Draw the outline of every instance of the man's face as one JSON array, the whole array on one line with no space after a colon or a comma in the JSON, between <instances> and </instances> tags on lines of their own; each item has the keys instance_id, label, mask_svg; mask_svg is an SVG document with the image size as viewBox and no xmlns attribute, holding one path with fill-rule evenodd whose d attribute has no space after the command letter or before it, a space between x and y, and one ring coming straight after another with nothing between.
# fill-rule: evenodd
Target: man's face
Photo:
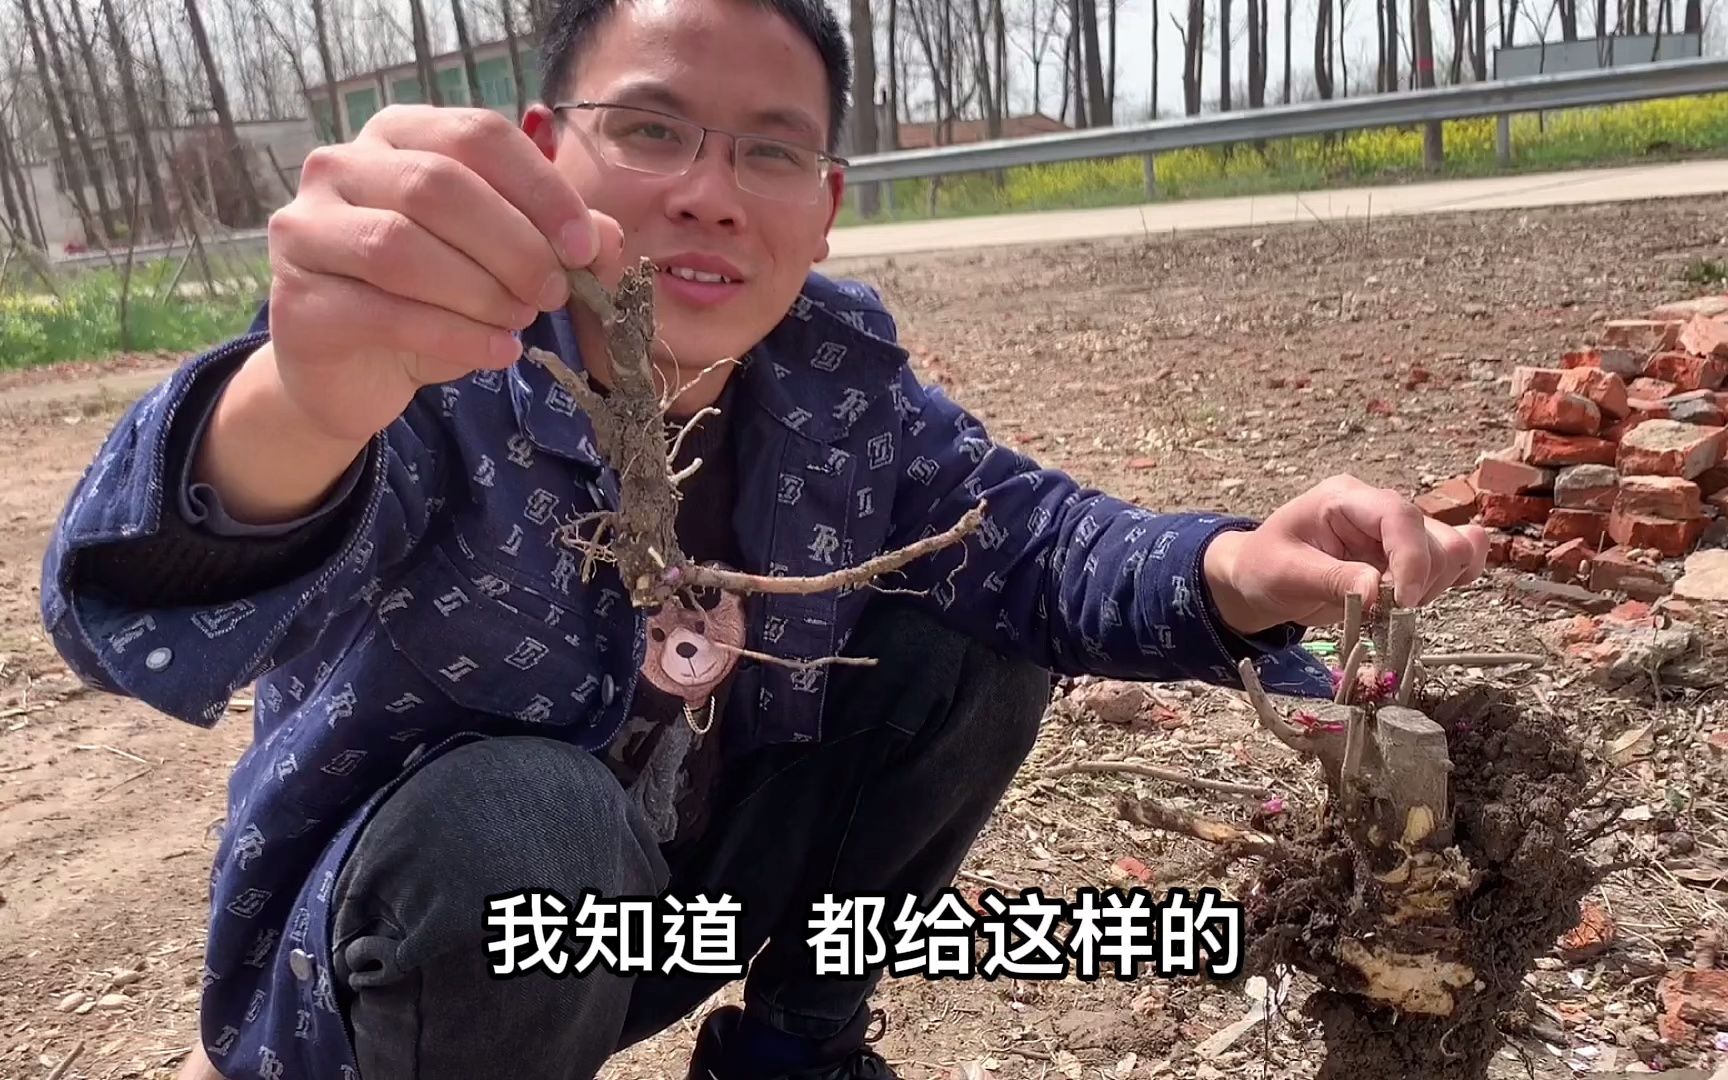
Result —
<instances>
[{"instance_id":1,"label":"man's face","mask_svg":"<svg viewBox=\"0 0 1728 1080\"><path fill-rule=\"evenodd\" d=\"M813 177L804 202L770 198L740 187L734 171L732 140L710 134L698 158L679 176L658 175L617 166L601 155L593 138L605 114L568 110L555 117L537 105L523 123L592 209L616 219L623 231L626 267L645 257L657 265L656 307L659 336L680 369L689 374L726 358L740 358L780 321L802 287L811 265L828 257L827 235L839 204L842 180L836 172L825 183ZM819 51L793 24L751 0L622 0L582 49L571 84L553 99L637 106L675 115L723 131L767 137L819 151L827 146L829 91ZM691 282L690 271L723 275L729 283ZM665 132L654 127L632 137L664 140Z\"/></svg>"}]
</instances>

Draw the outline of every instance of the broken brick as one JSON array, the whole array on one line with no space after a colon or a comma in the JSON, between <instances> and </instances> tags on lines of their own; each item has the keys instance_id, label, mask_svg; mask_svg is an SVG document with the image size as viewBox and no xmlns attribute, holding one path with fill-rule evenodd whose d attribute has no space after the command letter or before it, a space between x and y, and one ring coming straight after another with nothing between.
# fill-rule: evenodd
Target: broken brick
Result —
<instances>
[{"instance_id":1,"label":"broken brick","mask_svg":"<svg viewBox=\"0 0 1728 1080\"><path fill-rule=\"evenodd\" d=\"M1489 535L1489 547L1487 564L1497 566L1506 565L1510 560L1511 535L1503 532L1490 530Z\"/></svg>"},{"instance_id":2,"label":"broken brick","mask_svg":"<svg viewBox=\"0 0 1728 1080\"><path fill-rule=\"evenodd\" d=\"M1672 348L1677 341L1678 333L1684 322L1675 320L1612 320L1605 323L1603 330L1605 345L1641 351L1647 354L1663 349Z\"/></svg>"},{"instance_id":3,"label":"broken brick","mask_svg":"<svg viewBox=\"0 0 1728 1080\"><path fill-rule=\"evenodd\" d=\"M1615 465L1618 448L1615 443L1587 436L1572 436L1537 430L1525 430L1516 433L1515 440L1519 457L1528 463L1541 466L1555 466L1589 464Z\"/></svg>"},{"instance_id":4,"label":"broken brick","mask_svg":"<svg viewBox=\"0 0 1728 1080\"><path fill-rule=\"evenodd\" d=\"M1647 407L1666 400L1678 393L1678 388L1674 382L1653 377L1645 376L1632 379L1628 384L1628 394L1632 408ZM1640 406L1640 402L1646 403Z\"/></svg>"},{"instance_id":5,"label":"broken brick","mask_svg":"<svg viewBox=\"0 0 1728 1080\"><path fill-rule=\"evenodd\" d=\"M1720 318L1710 318L1700 315L1694 317L1680 330L1677 341L1679 348L1701 357L1716 357L1728 360L1728 322Z\"/></svg>"},{"instance_id":6,"label":"broken brick","mask_svg":"<svg viewBox=\"0 0 1728 1080\"><path fill-rule=\"evenodd\" d=\"M1620 476L1611 466L1590 464L1573 466L1558 470L1554 485L1555 505L1562 508L1590 510L1605 512L1611 510L1617 493Z\"/></svg>"},{"instance_id":7,"label":"broken brick","mask_svg":"<svg viewBox=\"0 0 1728 1080\"><path fill-rule=\"evenodd\" d=\"M1418 510L1442 523L1456 526L1468 523L1475 514L1477 495L1469 480L1463 477L1453 477L1431 490L1419 496L1414 500Z\"/></svg>"},{"instance_id":8,"label":"broken brick","mask_svg":"<svg viewBox=\"0 0 1728 1080\"><path fill-rule=\"evenodd\" d=\"M1470 480L1477 490L1506 494L1516 494L1547 489L1553 485L1556 477L1555 470L1537 467L1516 459L1516 451L1508 450L1482 456Z\"/></svg>"},{"instance_id":9,"label":"broken brick","mask_svg":"<svg viewBox=\"0 0 1728 1080\"><path fill-rule=\"evenodd\" d=\"M1665 595L1670 591L1670 584L1658 568L1630 558L1623 547L1613 547L1594 555L1591 564L1588 587L1595 592L1619 591L1633 597L1652 601Z\"/></svg>"},{"instance_id":10,"label":"broken brick","mask_svg":"<svg viewBox=\"0 0 1728 1080\"><path fill-rule=\"evenodd\" d=\"M1588 399L1596 405L1605 419L1609 418L1618 419L1625 417L1629 411L1627 382L1620 376L1592 367L1580 367L1563 373L1558 386L1559 391L1574 394Z\"/></svg>"},{"instance_id":11,"label":"broken brick","mask_svg":"<svg viewBox=\"0 0 1728 1080\"><path fill-rule=\"evenodd\" d=\"M1556 582L1574 583L1585 579L1597 545L1580 538L1560 543L1548 552L1546 564L1549 577Z\"/></svg>"},{"instance_id":12,"label":"broken brick","mask_svg":"<svg viewBox=\"0 0 1728 1080\"><path fill-rule=\"evenodd\" d=\"M1493 527L1509 527L1521 524L1541 526L1553 508L1553 499L1544 496L1528 495L1513 495L1485 492L1478 495L1479 513L1482 524Z\"/></svg>"},{"instance_id":13,"label":"broken brick","mask_svg":"<svg viewBox=\"0 0 1728 1080\"><path fill-rule=\"evenodd\" d=\"M1679 521L1650 516L1627 513L1617 509L1609 515L1608 534L1619 545L1632 548L1652 549L1664 556L1676 557L1686 554L1693 548L1708 522L1702 517Z\"/></svg>"},{"instance_id":14,"label":"broken brick","mask_svg":"<svg viewBox=\"0 0 1728 1080\"><path fill-rule=\"evenodd\" d=\"M1576 435L1594 435L1601 429L1602 415L1598 407L1587 398L1574 394L1556 392L1550 393L1532 391L1526 393L1518 400L1515 411L1515 425L1524 429L1536 429Z\"/></svg>"},{"instance_id":15,"label":"broken brick","mask_svg":"<svg viewBox=\"0 0 1728 1080\"><path fill-rule=\"evenodd\" d=\"M1608 527L1609 515L1605 512L1574 509L1554 509L1544 524L1542 535L1544 540L1557 544L1581 539L1589 543L1592 548L1599 547Z\"/></svg>"},{"instance_id":16,"label":"broken brick","mask_svg":"<svg viewBox=\"0 0 1728 1080\"><path fill-rule=\"evenodd\" d=\"M1671 351L1656 354L1646 363L1644 371L1645 377L1670 383L1679 391L1719 388L1728 377L1728 358L1694 356L1684 352ZM1640 396L1629 385L1629 395Z\"/></svg>"},{"instance_id":17,"label":"broken brick","mask_svg":"<svg viewBox=\"0 0 1728 1080\"><path fill-rule=\"evenodd\" d=\"M1618 445L1616 464L1623 476L1633 474L1671 476L1692 479L1721 462L1728 428L1690 425L1671 420L1651 420L1626 433Z\"/></svg>"},{"instance_id":18,"label":"broken brick","mask_svg":"<svg viewBox=\"0 0 1728 1080\"><path fill-rule=\"evenodd\" d=\"M1513 536L1510 542L1507 563L1517 570L1533 573L1542 571L1546 565L1548 555L1555 545L1549 542L1521 536Z\"/></svg>"},{"instance_id":19,"label":"broken brick","mask_svg":"<svg viewBox=\"0 0 1728 1080\"><path fill-rule=\"evenodd\" d=\"M1617 936L1615 922L1602 906L1594 901L1585 900L1580 902L1580 918L1578 924L1559 938L1557 947L1560 958L1569 963L1578 963L1592 959L1606 951L1612 946Z\"/></svg>"},{"instance_id":20,"label":"broken brick","mask_svg":"<svg viewBox=\"0 0 1728 1080\"><path fill-rule=\"evenodd\" d=\"M1697 483L1677 477L1661 476L1626 476L1621 481L1613 509L1625 514L1657 517L1677 521L1687 521L1702 515L1701 492Z\"/></svg>"},{"instance_id":21,"label":"broken brick","mask_svg":"<svg viewBox=\"0 0 1728 1080\"><path fill-rule=\"evenodd\" d=\"M1640 600L1630 599L1617 605L1602 618L1605 620L1636 628L1655 629L1655 623L1652 618L1650 605Z\"/></svg>"},{"instance_id":22,"label":"broken brick","mask_svg":"<svg viewBox=\"0 0 1728 1080\"><path fill-rule=\"evenodd\" d=\"M1529 391L1554 392L1560 388L1561 378L1567 373L1558 369L1542 368L1526 366L1515 366L1511 378L1512 396L1515 401Z\"/></svg>"},{"instance_id":23,"label":"broken brick","mask_svg":"<svg viewBox=\"0 0 1728 1080\"><path fill-rule=\"evenodd\" d=\"M1659 985L1658 994L1663 1010L1658 1026L1663 1041L1674 1043L1688 1043L1699 1035L1694 1025L1701 1024L1716 1027L1728 1026L1728 970L1684 968L1676 970L1664 977Z\"/></svg>"},{"instance_id":24,"label":"broken brick","mask_svg":"<svg viewBox=\"0 0 1728 1080\"><path fill-rule=\"evenodd\" d=\"M1626 434L1648 420L1670 418L1666 405L1660 402L1638 400L1631 403L1632 407L1627 416L1605 427L1600 434L1602 438L1617 442L1623 440Z\"/></svg>"},{"instance_id":25,"label":"broken brick","mask_svg":"<svg viewBox=\"0 0 1728 1080\"><path fill-rule=\"evenodd\" d=\"M1667 406L1668 414L1670 418L1680 422L1705 426L1722 426L1725 420L1724 412L1712 397L1692 398L1687 400L1671 399ZM1698 392L1708 394L1707 390Z\"/></svg>"},{"instance_id":26,"label":"broken brick","mask_svg":"<svg viewBox=\"0 0 1728 1080\"><path fill-rule=\"evenodd\" d=\"M1701 297L1664 304L1654 309L1650 318L1662 320L1675 320L1682 323L1696 316L1714 317L1728 314L1728 294L1714 294Z\"/></svg>"}]
</instances>

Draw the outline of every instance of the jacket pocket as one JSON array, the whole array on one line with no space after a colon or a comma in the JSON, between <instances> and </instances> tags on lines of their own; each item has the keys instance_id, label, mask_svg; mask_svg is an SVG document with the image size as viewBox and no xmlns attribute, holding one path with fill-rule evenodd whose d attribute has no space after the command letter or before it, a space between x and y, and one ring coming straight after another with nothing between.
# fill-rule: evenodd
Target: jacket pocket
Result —
<instances>
[{"instance_id":1,"label":"jacket pocket","mask_svg":"<svg viewBox=\"0 0 1728 1080\"><path fill-rule=\"evenodd\" d=\"M378 599L378 616L393 645L438 690L461 707L527 723L560 726L595 722L627 683L626 673L609 669L632 658L629 648L602 650L592 619L578 607L565 604L547 608L545 620L533 617L504 593L476 562L453 558L443 543L429 543L396 587Z\"/></svg>"}]
</instances>

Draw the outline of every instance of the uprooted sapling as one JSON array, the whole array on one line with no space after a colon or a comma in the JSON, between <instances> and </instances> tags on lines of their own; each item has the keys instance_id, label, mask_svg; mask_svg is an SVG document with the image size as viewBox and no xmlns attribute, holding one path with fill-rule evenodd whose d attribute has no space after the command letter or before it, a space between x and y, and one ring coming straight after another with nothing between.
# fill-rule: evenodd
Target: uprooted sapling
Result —
<instances>
[{"instance_id":1,"label":"uprooted sapling","mask_svg":"<svg viewBox=\"0 0 1728 1080\"><path fill-rule=\"evenodd\" d=\"M549 351L529 349L528 357L545 368L590 417L601 457L615 470L619 483L617 509L580 516L562 529L562 542L583 555L582 577L588 581L598 563L614 563L634 606L653 610L672 601L694 608L693 590L718 590L742 595L766 593L806 595L868 585L924 556L961 542L981 525L985 504L972 506L950 529L860 564L816 577L760 576L694 562L681 551L675 533L681 486L703 465L699 458L677 472L672 467L684 438L698 423L720 411L711 407L696 411L669 440L667 433L667 412L688 387L666 381L655 363L654 265L646 259L624 276L615 294L609 294L589 271L572 271L569 276L574 297L601 322L610 359L611 386L601 393ZM871 663L867 658L828 658L817 661L789 661L749 652L751 658L802 668L827 663Z\"/></svg>"},{"instance_id":2,"label":"uprooted sapling","mask_svg":"<svg viewBox=\"0 0 1728 1080\"><path fill-rule=\"evenodd\" d=\"M1261 724L1286 746L1319 763L1330 797L1298 826L1277 837L1129 798L1120 805L1125 817L1224 846L1231 854L1265 858L1245 901L1250 971L1290 964L1319 980L1306 1008L1323 1025L1326 1049L1320 1077L1477 1078L1501 1043L1499 1023L1513 1006L1525 973L1578 918L1578 901L1600 875L1580 854L1585 842L1570 829L1588 783L1574 738L1550 712L1521 712L1507 696L1483 686L1440 699L1425 692L1426 674L1443 664L1495 665L1539 660L1523 654L1423 654L1414 611L1396 608L1389 588L1383 591L1365 628L1359 601L1347 608L1334 700L1282 712L1265 693L1250 662L1240 665L1243 682Z\"/></svg>"}]
</instances>

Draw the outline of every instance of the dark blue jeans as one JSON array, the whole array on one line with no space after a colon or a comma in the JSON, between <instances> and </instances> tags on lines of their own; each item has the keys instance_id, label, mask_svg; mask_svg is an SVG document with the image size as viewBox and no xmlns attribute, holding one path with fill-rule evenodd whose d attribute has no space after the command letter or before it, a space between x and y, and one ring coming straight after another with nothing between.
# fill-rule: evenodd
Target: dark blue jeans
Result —
<instances>
[{"instance_id":1,"label":"dark blue jeans","mask_svg":"<svg viewBox=\"0 0 1728 1080\"><path fill-rule=\"evenodd\" d=\"M1048 672L1004 657L900 604L880 599L855 631L847 653L879 658L876 667L838 667L832 672L823 742L769 747L744 756L724 772L708 834L683 851L663 852L611 773L591 754L546 738L496 738L462 746L429 763L383 804L361 835L336 884L334 970L364 1080L452 1080L504 1075L516 1080L576 1080L593 1076L610 1055L677 1022L731 980L725 977L614 974L593 967L579 976L491 975L484 918L487 897L531 887L553 889L569 900L592 888L606 898L730 894L744 905L737 923L738 958L748 962L745 1007L780 1030L817 1039L835 1035L859 1015L880 977L818 977L808 939L811 905L824 894L918 895L927 905L951 880L1034 742L1052 688Z\"/></svg>"}]
</instances>

